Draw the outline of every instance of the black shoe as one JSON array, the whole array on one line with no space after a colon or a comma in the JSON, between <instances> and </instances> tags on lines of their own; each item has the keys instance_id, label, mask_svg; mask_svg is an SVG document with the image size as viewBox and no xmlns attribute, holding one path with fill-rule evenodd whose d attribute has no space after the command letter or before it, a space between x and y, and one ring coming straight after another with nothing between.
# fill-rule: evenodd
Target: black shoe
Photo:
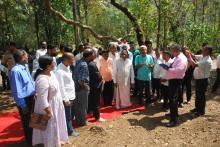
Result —
<instances>
[{"instance_id":1,"label":"black shoe","mask_svg":"<svg viewBox=\"0 0 220 147\"><path fill-rule=\"evenodd\" d=\"M193 115L193 117L199 117L205 115L204 111L203 113L197 112L196 111Z\"/></svg>"},{"instance_id":2,"label":"black shoe","mask_svg":"<svg viewBox=\"0 0 220 147\"><path fill-rule=\"evenodd\" d=\"M198 112L197 111L198 110L196 108L189 111L192 113Z\"/></svg>"},{"instance_id":3,"label":"black shoe","mask_svg":"<svg viewBox=\"0 0 220 147\"><path fill-rule=\"evenodd\" d=\"M171 121L173 122L171 122L167 124L166 123L166 127L176 127L177 126L177 122Z\"/></svg>"}]
</instances>

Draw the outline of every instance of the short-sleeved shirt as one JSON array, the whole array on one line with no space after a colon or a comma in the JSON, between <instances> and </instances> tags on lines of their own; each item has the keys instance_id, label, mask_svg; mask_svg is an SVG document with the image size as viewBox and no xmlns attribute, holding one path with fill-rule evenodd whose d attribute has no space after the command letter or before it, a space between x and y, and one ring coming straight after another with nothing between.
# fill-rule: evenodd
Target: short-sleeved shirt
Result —
<instances>
[{"instance_id":1,"label":"short-sleeved shirt","mask_svg":"<svg viewBox=\"0 0 220 147\"><path fill-rule=\"evenodd\" d=\"M136 78L139 80L146 81L150 81L151 79L151 69L146 65L143 66L138 69L137 70L137 74ZM141 64L154 64L154 62L152 56L148 55L147 54L144 58L142 55L138 55L135 59L135 66Z\"/></svg>"},{"instance_id":2,"label":"short-sleeved shirt","mask_svg":"<svg viewBox=\"0 0 220 147\"><path fill-rule=\"evenodd\" d=\"M207 56L197 55L195 56L198 62L197 65L198 63L198 67L196 67L193 74L195 79L205 79L210 77L210 73L212 66L212 60L210 56Z\"/></svg>"}]
</instances>

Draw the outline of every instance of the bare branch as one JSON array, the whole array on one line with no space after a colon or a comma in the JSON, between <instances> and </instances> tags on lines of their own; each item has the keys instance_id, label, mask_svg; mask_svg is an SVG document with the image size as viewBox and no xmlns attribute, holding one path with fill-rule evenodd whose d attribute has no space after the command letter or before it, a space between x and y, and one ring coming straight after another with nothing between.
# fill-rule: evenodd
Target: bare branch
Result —
<instances>
[{"instance_id":1,"label":"bare branch","mask_svg":"<svg viewBox=\"0 0 220 147\"><path fill-rule=\"evenodd\" d=\"M79 27L83 29L88 31L89 32L96 38L100 40L112 40L115 38L112 36L103 36L95 32L90 26L84 25L79 22L75 21L71 19L66 18L62 13L54 9L53 8L51 5L51 0L45 0L45 5L49 12L53 15L57 17L61 20L67 24L74 26Z\"/></svg>"},{"instance_id":2,"label":"bare branch","mask_svg":"<svg viewBox=\"0 0 220 147\"><path fill-rule=\"evenodd\" d=\"M137 37L137 40L140 46L141 45L144 43L144 38L142 30L138 22L136 17L128 10L129 9L116 2L116 0L111 0L111 4L126 15L132 23L134 27Z\"/></svg>"}]
</instances>

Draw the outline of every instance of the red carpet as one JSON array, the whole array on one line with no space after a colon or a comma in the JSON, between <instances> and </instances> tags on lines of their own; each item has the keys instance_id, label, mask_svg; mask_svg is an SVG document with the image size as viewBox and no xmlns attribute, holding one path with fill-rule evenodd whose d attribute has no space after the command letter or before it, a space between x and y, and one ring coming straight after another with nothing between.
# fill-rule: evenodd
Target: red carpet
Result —
<instances>
[{"instance_id":1,"label":"red carpet","mask_svg":"<svg viewBox=\"0 0 220 147\"><path fill-rule=\"evenodd\" d=\"M20 116L19 116L18 112L10 112L12 113L8 113L0 114L0 147L5 147L6 145L11 144L22 141L24 140L23 131L20 120Z\"/></svg>"},{"instance_id":2,"label":"red carpet","mask_svg":"<svg viewBox=\"0 0 220 147\"><path fill-rule=\"evenodd\" d=\"M19 115L18 112L12 112L8 113L0 114L0 147L4 147L10 144L13 144L24 140L24 137L22 128ZM110 120L115 118L118 116L122 115L122 114L137 110L141 111L145 109L143 108L145 107L139 106L135 104L131 107L123 109L117 110L116 111L115 106L111 107L105 107L101 108L101 117L107 120ZM99 123L100 122L96 122L94 118L93 119L92 114L88 114L88 121L95 124Z\"/></svg>"}]
</instances>

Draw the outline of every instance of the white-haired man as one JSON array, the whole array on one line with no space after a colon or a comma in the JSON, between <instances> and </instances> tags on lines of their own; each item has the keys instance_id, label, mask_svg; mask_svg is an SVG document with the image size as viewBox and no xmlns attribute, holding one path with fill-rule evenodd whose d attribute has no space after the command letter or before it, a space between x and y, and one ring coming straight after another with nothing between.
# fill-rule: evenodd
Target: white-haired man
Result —
<instances>
[{"instance_id":1,"label":"white-haired man","mask_svg":"<svg viewBox=\"0 0 220 147\"><path fill-rule=\"evenodd\" d=\"M141 45L140 50L141 55L138 55L135 59L135 67L137 71L137 76L136 76L138 84L138 89L139 103L142 104L143 104L143 92L144 88L145 90L146 103L150 103L152 98L151 89L151 70L154 64L152 56L146 54L147 52L147 48L146 46L142 46Z\"/></svg>"}]
</instances>

